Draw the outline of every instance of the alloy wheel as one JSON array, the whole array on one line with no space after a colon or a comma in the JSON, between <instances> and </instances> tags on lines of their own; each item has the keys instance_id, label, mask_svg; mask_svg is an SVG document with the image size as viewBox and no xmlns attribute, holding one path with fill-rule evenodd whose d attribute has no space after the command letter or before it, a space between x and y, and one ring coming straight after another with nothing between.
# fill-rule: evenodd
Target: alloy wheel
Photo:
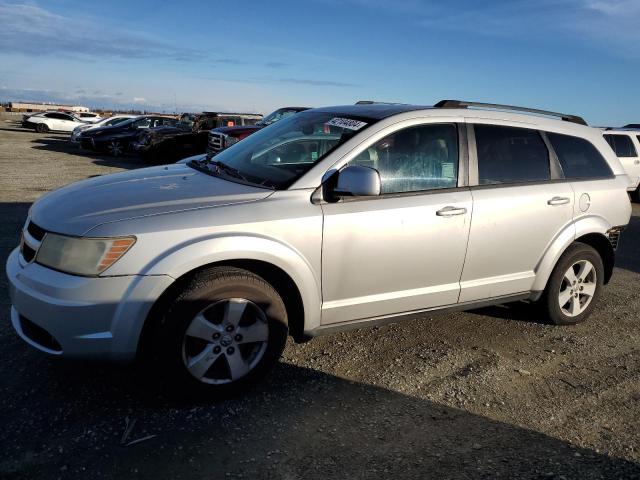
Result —
<instances>
[{"instance_id":1,"label":"alloy wheel","mask_svg":"<svg viewBox=\"0 0 640 480\"><path fill-rule=\"evenodd\" d=\"M110 141L108 145L108 150L111 156L120 156L123 152L123 148L121 143L117 141Z\"/></svg>"},{"instance_id":2,"label":"alloy wheel","mask_svg":"<svg viewBox=\"0 0 640 480\"><path fill-rule=\"evenodd\" d=\"M558 300L562 313L570 317L574 317L579 315L584 312L591 302L595 294L597 286L596 280L596 269L592 263L586 260L580 260L569 267L564 276L561 283L558 296Z\"/></svg>"},{"instance_id":3,"label":"alloy wheel","mask_svg":"<svg viewBox=\"0 0 640 480\"><path fill-rule=\"evenodd\" d=\"M238 298L231 298L216 302L201 311L192 319L187 328L182 343L182 356L183 364L192 376L204 383L220 385L233 382L245 376L260 362L266 350L269 337L269 326L264 312L258 305L246 299Z\"/></svg>"}]
</instances>

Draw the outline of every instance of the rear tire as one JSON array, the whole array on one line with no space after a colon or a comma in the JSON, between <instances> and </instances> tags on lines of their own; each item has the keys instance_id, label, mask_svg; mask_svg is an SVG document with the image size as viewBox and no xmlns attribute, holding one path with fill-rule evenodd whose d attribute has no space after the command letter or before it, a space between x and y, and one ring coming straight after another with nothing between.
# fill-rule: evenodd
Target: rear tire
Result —
<instances>
[{"instance_id":1,"label":"rear tire","mask_svg":"<svg viewBox=\"0 0 640 480\"><path fill-rule=\"evenodd\" d=\"M544 308L551 322L557 325L570 325L582 322L588 318L594 309L603 288L604 270L602 259L596 250L590 246L582 243L576 242L567 248L558 261L550 277L540 303Z\"/></svg>"},{"instance_id":2,"label":"rear tire","mask_svg":"<svg viewBox=\"0 0 640 480\"><path fill-rule=\"evenodd\" d=\"M36 126L36 132L41 133L45 133L49 132L49 128L46 124L42 123L38 123Z\"/></svg>"},{"instance_id":3,"label":"rear tire","mask_svg":"<svg viewBox=\"0 0 640 480\"><path fill-rule=\"evenodd\" d=\"M159 318L153 342L152 351L154 370L160 363L162 374L166 373L171 392L199 398L219 397L247 389L257 383L278 361L284 349L288 335L287 316L286 308L279 294L262 278L246 270L228 267L216 267L201 272L192 278Z\"/></svg>"}]
</instances>

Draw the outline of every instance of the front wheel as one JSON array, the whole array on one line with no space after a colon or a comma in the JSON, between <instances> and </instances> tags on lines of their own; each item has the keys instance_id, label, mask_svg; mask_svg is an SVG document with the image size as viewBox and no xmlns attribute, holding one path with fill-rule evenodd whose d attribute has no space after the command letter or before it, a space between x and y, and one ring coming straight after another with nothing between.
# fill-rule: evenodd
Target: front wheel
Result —
<instances>
[{"instance_id":1,"label":"front wheel","mask_svg":"<svg viewBox=\"0 0 640 480\"><path fill-rule=\"evenodd\" d=\"M568 248L559 259L552 273L542 298L542 302L552 323L559 325L568 325L580 323L588 318L594 309L603 287L604 271L602 260L597 251L590 246L582 243L575 243Z\"/></svg>"},{"instance_id":2,"label":"front wheel","mask_svg":"<svg viewBox=\"0 0 640 480\"><path fill-rule=\"evenodd\" d=\"M39 133L46 133L49 131L49 127L46 124L42 123L38 123L36 126L36 131Z\"/></svg>"},{"instance_id":3,"label":"front wheel","mask_svg":"<svg viewBox=\"0 0 640 480\"><path fill-rule=\"evenodd\" d=\"M639 203L640 203L640 184L635 190L630 193L630 195L632 202Z\"/></svg>"},{"instance_id":4,"label":"front wheel","mask_svg":"<svg viewBox=\"0 0 640 480\"><path fill-rule=\"evenodd\" d=\"M173 301L160 321L155 349L157 356L169 374L169 379L178 392L187 392L201 396L217 396L247 388L256 383L276 364L282 353L288 336L287 317L286 309L280 296L264 279L246 270L227 267L218 267L198 273L188 284L181 294Z\"/></svg>"},{"instance_id":5,"label":"front wheel","mask_svg":"<svg viewBox=\"0 0 640 480\"><path fill-rule=\"evenodd\" d=\"M108 154L114 157L118 157L124 154L124 149L125 151L124 145L123 143L117 140L112 140L108 142L107 147Z\"/></svg>"}]
</instances>

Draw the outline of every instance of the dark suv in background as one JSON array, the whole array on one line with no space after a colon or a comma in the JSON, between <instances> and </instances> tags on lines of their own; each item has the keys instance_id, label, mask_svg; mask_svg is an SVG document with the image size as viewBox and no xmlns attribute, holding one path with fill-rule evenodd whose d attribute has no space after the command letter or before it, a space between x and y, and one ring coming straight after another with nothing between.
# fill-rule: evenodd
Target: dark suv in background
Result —
<instances>
[{"instance_id":1,"label":"dark suv in background","mask_svg":"<svg viewBox=\"0 0 640 480\"><path fill-rule=\"evenodd\" d=\"M140 133L132 147L144 160L158 162L172 162L193 155L204 153L207 148L207 135L210 130L221 127L230 128L252 128L253 125L262 120L262 115L250 113L205 112L197 114L184 113L175 125L152 128Z\"/></svg>"},{"instance_id":2,"label":"dark suv in background","mask_svg":"<svg viewBox=\"0 0 640 480\"><path fill-rule=\"evenodd\" d=\"M301 111L308 110L309 107L283 107L273 112L258 122L253 125L241 125L224 126L213 129L209 132L208 146L206 147L207 155L210 158L230 146L245 138L259 130L271 124L288 117Z\"/></svg>"}]
</instances>

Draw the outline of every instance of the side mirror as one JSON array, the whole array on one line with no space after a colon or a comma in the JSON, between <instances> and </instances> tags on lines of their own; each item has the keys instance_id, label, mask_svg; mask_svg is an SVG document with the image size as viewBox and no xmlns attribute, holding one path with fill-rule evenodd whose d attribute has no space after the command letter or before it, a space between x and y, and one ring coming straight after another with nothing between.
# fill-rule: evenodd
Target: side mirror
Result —
<instances>
[{"instance_id":1,"label":"side mirror","mask_svg":"<svg viewBox=\"0 0 640 480\"><path fill-rule=\"evenodd\" d=\"M381 189L381 182L379 172L373 168L361 166L349 166L339 172L336 184L333 190L333 195L336 197L361 196L376 196L380 195Z\"/></svg>"}]
</instances>

